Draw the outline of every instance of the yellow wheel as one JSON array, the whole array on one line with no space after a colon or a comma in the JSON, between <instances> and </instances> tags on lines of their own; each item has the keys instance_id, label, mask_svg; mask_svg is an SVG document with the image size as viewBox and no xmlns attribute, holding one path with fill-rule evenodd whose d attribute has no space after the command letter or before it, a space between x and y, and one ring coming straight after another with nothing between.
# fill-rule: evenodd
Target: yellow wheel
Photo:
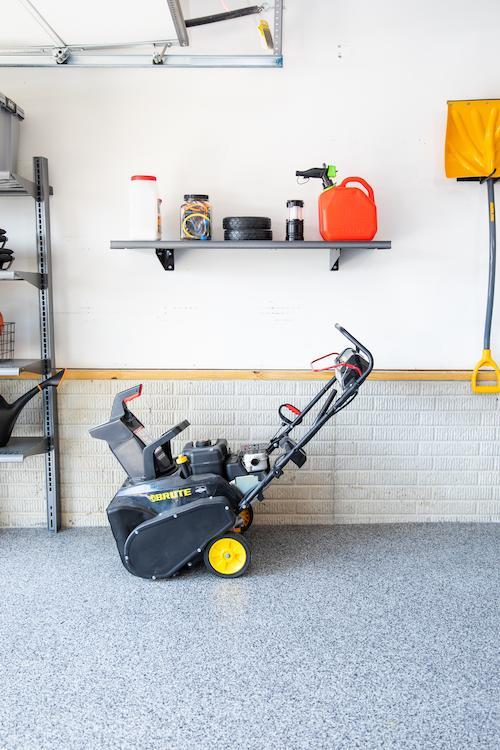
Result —
<instances>
[{"instance_id":1,"label":"yellow wheel","mask_svg":"<svg viewBox=\"0 0 500 750\"><path fill-rule=\"evenodd\" d=\"M205 549L204 556L204 561L206 566L209 571L219 576L226 578L238 577L244 574L248 568L250 563L250 549L248 544L245 539L241 535L231 532L227 532L210 541Z\"/></svg>"},{"instance_id":2,"label":"yellow wheel","mask_svg":"<svg viewBox=\"0 0 500 750\"><path fill-rule=\"evenodd\" d=\"M233 530L237 533L245 533L250 527L252 525L254 516L252 506L250 505L243 509L242 509L238 515L240 525Z\"/></svg>"}]
</instances>

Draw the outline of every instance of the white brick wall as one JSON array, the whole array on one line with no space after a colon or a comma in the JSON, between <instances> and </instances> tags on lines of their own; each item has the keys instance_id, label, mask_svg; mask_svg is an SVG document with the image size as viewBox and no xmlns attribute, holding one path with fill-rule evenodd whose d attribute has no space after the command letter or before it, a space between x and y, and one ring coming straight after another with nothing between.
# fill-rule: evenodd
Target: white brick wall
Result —
<instances>
[{"instance_id":1,"label":"white brick wall","mask_svg":"<svg viewBox=\"0 0 500 750\"><path fill-rule=\"evenodd\" d=\"M308 447L309 460L301 471L291 469L267 491L267 500L257 508L260 522L294 524L413 521L487 521L500 519L500 397L471 395L468 382L367 382L357 400L326 427ZM186 417L193 425L181 438L227 437L236 448L240 442L267 440L278 425L276 407L285 400L304 405L320 384L302 381L145 381L142 398L134 402L134 410L154 435ZM59 391L60 412L62 507L64 525L98 525L106 522L104 509L123 479L123 473L104 443L89 438L88 428L107 420L114 393L136 383L120 381L65 381ZM35 456L21 465L0 464L0 526L29 526L45 524L43 458ZM15 434L37 434L41 428L39 406L35 399L22 414ZM2 381L2 393L10 400L26 388L27 382Z\"/></svg>"}]
</instances>

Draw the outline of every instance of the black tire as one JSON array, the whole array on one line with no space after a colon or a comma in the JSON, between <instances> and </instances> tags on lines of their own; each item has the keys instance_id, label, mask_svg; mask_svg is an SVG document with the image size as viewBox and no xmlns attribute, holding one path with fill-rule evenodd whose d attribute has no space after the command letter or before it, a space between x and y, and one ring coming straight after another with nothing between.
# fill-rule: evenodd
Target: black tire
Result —
<instances>
[{"instance_id":1,"label":"black tire","mask_svg":"<svg viewBox=\"0 0 500 750\"><path fill-rule=\"evenodd\" d=\"M243 525L239 527L240 533L246 533L253 523L254 517L253 509L251 505L249 505L241 511L240 510L239 517L243 521Z\"/></svg>"},{"instance_id":2,"label":"black tire","mask_svg":"<svg viewBox=\"0 0 500 750\"><path fill-rule=\"evenodd\" d=\"M263 229L248 229L243 230L226 230L224 234L224 240L231 241L268 240L272 240L273 235L271 230Z\"/></svg>"},{"instance_id":3,"label":"black tire","mask_svg":"<svg viewBox=\"0 0 500 750\"><path fill-rule=\"evenodd\" d=\"M204 562L207 569L213 574L223 578L234 578L242 576L249 568L251 557L250 547L244 536L240 533L226 532L209 541L204 551ZM223 547L224 541L227 541L230 549L227 554L216 552L218 553L212 556L214 558L211 562L211 553L216 544ZM244 560L238 560L233 551L235 547L240 550L240 555L243 549L245 554ZM229 554L227 565L232 572L223 572L224 560ZM231 566L231 552L234 558ZM234 565L238 567L234 571Z\"/></svg>"},{"instance_id":4,"label":"black tire","mask_svg":"<svg viewBox=\"0 0 500 750\"><path fill-rule=\"evenodd\" d=\"M271 219L268 217L236 216L234 217L225 217L223 220L223 228L229 230L254 229L271 229Z\"/></svg>"}]
</instances>

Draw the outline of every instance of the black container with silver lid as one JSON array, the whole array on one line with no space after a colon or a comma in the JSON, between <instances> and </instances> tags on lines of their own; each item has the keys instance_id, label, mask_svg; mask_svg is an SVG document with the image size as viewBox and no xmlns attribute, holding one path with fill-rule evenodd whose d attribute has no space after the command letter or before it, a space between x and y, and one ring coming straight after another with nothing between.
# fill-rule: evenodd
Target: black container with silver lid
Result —
<instances>
[{"instance_id":1,"label":"black container with silver lid","mask_svg":"<svg viewBox=\"0 0 500 750\"><path fill-rule=\"evenodd\" d=\"M286 225L286 241L304 241L304 231L303 210L304 202L301 200L287 200L288 215Z\"/></svg>"}]
</instances>

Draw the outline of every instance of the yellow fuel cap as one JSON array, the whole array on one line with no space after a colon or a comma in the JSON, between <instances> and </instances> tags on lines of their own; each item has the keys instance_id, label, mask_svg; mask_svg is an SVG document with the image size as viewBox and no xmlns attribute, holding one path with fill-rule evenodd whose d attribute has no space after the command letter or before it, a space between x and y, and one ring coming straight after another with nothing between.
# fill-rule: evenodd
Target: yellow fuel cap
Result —
<instances>
[{"instance_id":1,"label":"yellow fuel cap","mask_svg":"<svg viewBox=\"0 0 500 750\"><path fill-rule=\"evenodd\" d=\"M178 464L182 464L188 462L189 462L189 457L183 454L181 454L177 457L176 462Z\"/></svg>"}]
</instances>

